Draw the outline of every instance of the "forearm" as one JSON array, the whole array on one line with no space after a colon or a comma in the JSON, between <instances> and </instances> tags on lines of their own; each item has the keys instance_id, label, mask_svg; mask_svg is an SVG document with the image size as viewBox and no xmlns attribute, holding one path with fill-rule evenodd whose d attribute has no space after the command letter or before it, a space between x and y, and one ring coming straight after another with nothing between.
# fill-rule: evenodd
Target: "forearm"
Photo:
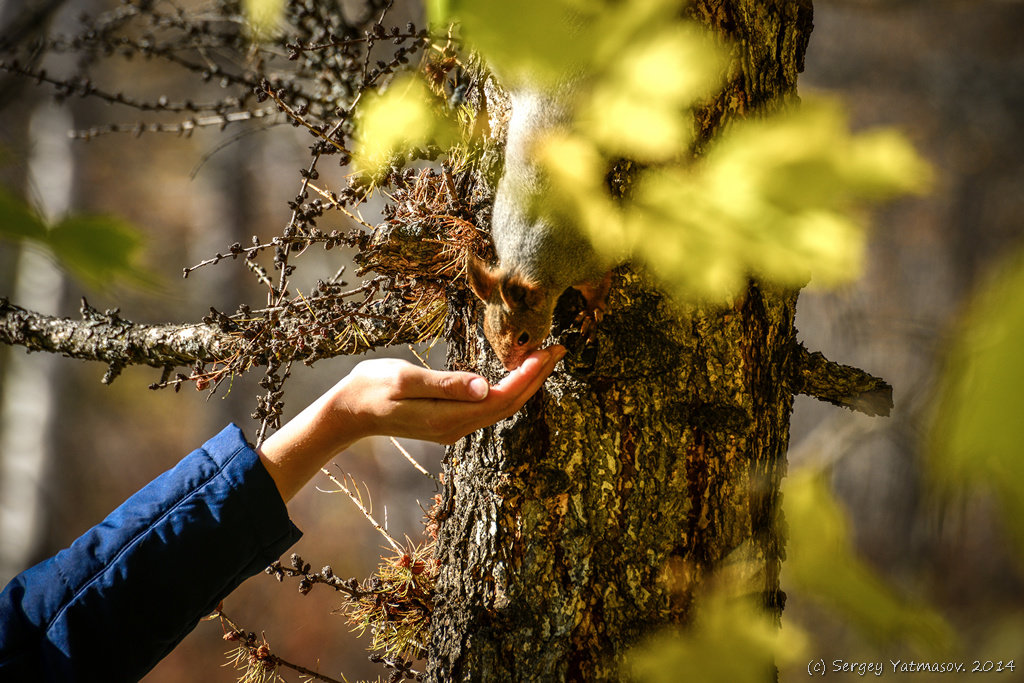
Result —
<instances>
[{"instance_id":1,"label":"forearm","mask_svg":"<svg viewBox=\"0 0 1024 683\"><path fill-rule=\"evenodd\" d=\"M98 525L88 531L69 548L15 578L0 595L0 680L45 680L60 681L95 680L98 671L118 670L113 680L137 680L194 627L197 622L244 579L262 570L300 537L275 489L275 484L236 427L231 426L132 497Z\"/></svg>"},{"instance_id":2,"label":"forearm","mask_svg":"<svg viewBox=\"0 0 1024 683\"><path fill-rule=\"evenodd\" d=\"M344 379L265 440L257 450L263 465L274 480L282 499L287 502L320 470L329 459L365 435L367 424L360 424L360 419L344 409L342 396L344 384Z\"/></svg>"}]
</instances>

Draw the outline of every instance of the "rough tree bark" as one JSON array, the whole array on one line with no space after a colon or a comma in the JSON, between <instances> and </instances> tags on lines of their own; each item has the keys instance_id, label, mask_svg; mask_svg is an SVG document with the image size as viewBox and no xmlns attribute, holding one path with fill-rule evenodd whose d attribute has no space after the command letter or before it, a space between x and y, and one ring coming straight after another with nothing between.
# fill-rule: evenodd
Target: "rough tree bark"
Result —
<instances>
[{"instance_id":1,"label":"rough tree bark","mask_svg":"<svg viewBox=\"0 0 1024 683\"><path fill-rule=\"evenodd\" d=\"M793 322L798 292L754 282L728 307L677 305L668 300L637 270L625 267L616 270L608 313L601 325L594 350L580 347L521 413L450 448L444 466L444 500L437 554L442 566L432 624L429 676L434 681L617 681L625 649L661 626L691 622L697 596L714 585L734 595L754 595L769 615L778 621L785 602L778 583L784 545L779 488L784 473L794 392L812 393L837 404L874 413L887 413L892 391L881 381L829 362L799 345ZM702 0L689 11L733 45L730 79L724 92L696 115L699 145L712 139L730 117L756 115L793 99L812 25L811 2L748 0ZM475 303L466 298L451 302L450 361L453 367L497 371L479 327Z\"/></svg>"}]
</instances>

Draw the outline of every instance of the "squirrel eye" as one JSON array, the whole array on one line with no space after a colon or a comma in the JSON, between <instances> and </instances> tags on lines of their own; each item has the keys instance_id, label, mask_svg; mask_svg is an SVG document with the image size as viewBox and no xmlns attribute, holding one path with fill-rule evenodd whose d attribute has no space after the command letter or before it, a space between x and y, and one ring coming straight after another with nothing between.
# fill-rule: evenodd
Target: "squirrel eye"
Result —
<instances>
[{"instance_id":1,"label":"squirrel eye","mask_svg":"<svg viewBox=\"0 0 1024 683\"><path fill-rule=\"evenodd\" d=\"M517 345L521 346L526 344L530 341L530 336L528 332L523 332L517 340Z\"/></svg>"}]
</instances>

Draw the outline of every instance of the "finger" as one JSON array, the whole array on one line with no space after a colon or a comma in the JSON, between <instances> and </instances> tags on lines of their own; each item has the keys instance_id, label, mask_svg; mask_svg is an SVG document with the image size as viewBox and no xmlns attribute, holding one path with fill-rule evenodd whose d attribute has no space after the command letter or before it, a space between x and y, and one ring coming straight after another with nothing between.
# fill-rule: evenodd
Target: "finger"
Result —
<instances>
[{"instance_id":1,"label":"finger","mask_svg":"<svg viewBox=\"0 0 1024 683\"><path fill-rule=\"evenodd\" d=\"M522 364L499 382L493 389L493 393L499 396L514 398L528 392L527 398L535 392L540 387L550 374L556 364L566 353L566 348L558 344L535 352L528 357Z\"/></svg>"},{"instance_id":2,"label":"finger","mask_svg":"<svg viewBox=\"0 0 1024 683\"><path fill-rule=\"evenodd\" d=\"M480 401L487 397L491 387L484 378L473 373L437 371L411 366L403 369L403 377L399 384L399 394L396 399L424 398L463 401Z\"/></svg>"},{"instance_id":3,"label":"finger","mask_svg":"<svg viewBox=\"0 0 1024 683\"><path fill-rule=\"evenodd\" d=\"M423 422L445 425L436 435L425 437L413 435L413 438L427 438L445 443L453 443L463 436L511 415L518 411L540 387L551 373L555 365L565 354L564 347L554 346L531 354L521 366L512 372L500 383L490 388L490 392L486 399L470 404L447 400L436 400L419 403L419 409L429 408L430 416L423 415Z\"/></svg>"},{"instance_id":4,"label":"finger","mask_svg":"<svg viewBox=\"0 0 1024 683\"><path fill-rule=\"evenodd\" d=\"M543 350L542 353L534 353L514 372L500 382L493 390L500 397L504 397L511 402L509 416L519 410L526 401L539 390L554 370L557 363L565 354L565 346L555 345ZM513 378L516 373L520 374Z\"/></svg>"},{"instance_id":5,"label":"finger","mask_svg":"<svg viewBox=\"0 0 1024 683\"><path fill-rule=\"evenodd\" d=\"M477 428L487 425L516 413L536 391L541 387L553 370L558 361L565 355L566 349L559 344L533 353L520 366L492 388L487 400L482 402L475 407Z\"/></svg>"}]
</instances>

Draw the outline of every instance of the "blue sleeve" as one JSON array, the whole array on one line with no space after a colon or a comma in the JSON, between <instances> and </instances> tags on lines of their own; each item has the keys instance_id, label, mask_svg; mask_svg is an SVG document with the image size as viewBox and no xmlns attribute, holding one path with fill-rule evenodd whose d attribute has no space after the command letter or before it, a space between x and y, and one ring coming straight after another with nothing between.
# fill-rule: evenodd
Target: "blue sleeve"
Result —
<instances>
[{"instance_id":1,"label":"blue sleeve","mask_svg":"<svg viewBox=\"0 0 1024 683\"><path fill-rule=\"evenodd\" d=\"M248 577L258 573L297 541L301 533L289 520L285 506L272 479L237 427L231 425L126 501L98 525L81 536L70 547L14 578L0 595L0 680L69 681L137 681L194 628L200 618L213 611L222 599Z\"/></svg>"}]
</instances>

